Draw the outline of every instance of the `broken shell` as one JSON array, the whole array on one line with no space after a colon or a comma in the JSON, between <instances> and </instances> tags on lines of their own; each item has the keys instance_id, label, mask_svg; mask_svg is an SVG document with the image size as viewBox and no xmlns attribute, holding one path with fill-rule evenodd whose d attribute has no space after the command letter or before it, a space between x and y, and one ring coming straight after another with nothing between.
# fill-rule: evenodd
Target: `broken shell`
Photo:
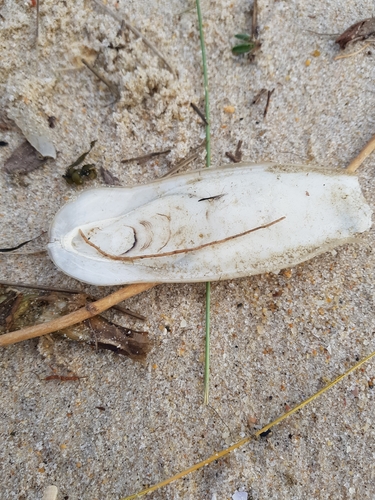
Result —
<instances>
[{"instance_id":1,"label":"broken shell","mask_svg":"<svg viewBox=\"0 0 375 500\"><path fill-rule=\"evenodd\" d=\"M346 173L296 166L278 166L266 162L258 165L242 163L234 166L200 170L156 181L150 184L125 188L103 188L87 191L59 211L50 228L49 254L56 265L65 273L79 280L96 285L109 285L146 282L190 282L223 280L270 272L296 265L330 249L352 240L354 236L371 228L371 211L362 194L357 178Z\"/></svg>"},{"instance_id":2,"label":"broken shell","mask_svg":"<svg viewBox=\"0 0 375 500\"><path fill-rule=\"evenodd\" d=\"M50 138L50 133L48 129L34 113L33 111L26 106L19 108L14 108L9 111L8 115L16 124L21 130L28 142L44 157L50 157L56 160L56 150Z\"/></svg>"}]
</instances>

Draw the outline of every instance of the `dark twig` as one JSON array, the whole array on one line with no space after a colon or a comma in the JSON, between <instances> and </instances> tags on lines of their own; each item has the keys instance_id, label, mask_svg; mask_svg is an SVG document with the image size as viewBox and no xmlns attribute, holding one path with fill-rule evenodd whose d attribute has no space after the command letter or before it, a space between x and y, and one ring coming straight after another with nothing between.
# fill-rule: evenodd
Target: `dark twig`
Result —
<instances>
[{"instance_id":1,"label":"dark twig","mask_svg":"<svg viewBox=\"0 0 375 500\"><path fill-rule=\"evenodd\" d=\"M230 152L226 152L225 154L232 162L237 163L241 162L242 158L242 153L241 149L242 145L242 141L240 140L239 140L234 154L233 154Z\"/></svg>"},{"instance_id":2,"label":"dark twig","mask_svg":"<svg viewBox=\"0 0 375 500\"><path fill-rule=\"evenodd\" d=\"M36 0L36 44L38 43L39 31L39 6L40 0Z\"/></svg>"},{"instance_id":3,"label":"dark twig","mask_svg":"<svg viewBox=\"0 0 375 500\"><path fill-rule=\"evenodd\" d=\"M120 98L120 94L117 88L116 88L104 77L84 59L81 59L82 63L101 81L105 84L113 95L118 99Z\"/></svg>"},{"instance_id":4,"label":"dark twig","mask_svg":"<svg viewBox=\"0 0 375 500\"><path fill-rule=\"evenodd\" d=\"M253 105L258 104L261 98L267 91L267 90L263 88L254 98L252 102Z\"/></svg>"},{"instance_id":5,"label":"dark twig","mask_svg":"<svg viewBox=\"0 0 375 500\"><path fill-rule=\"evenodd\" d=\"M129 30L133 32L136 36L142 39L143 43L149 47L164 63L171 73L175 76L175 72L161 52L149 41L145 38L139 30L128 22L128 21L124 19L115 12L110 9L99 0L93 0L95 4L102 8L105 12L116 20L121 23L121 28L125 27Z\"/></svg>"},{"instance_id":6,"label":"dark twig","mask_svg":"<svg viewBox=\"0 0 375 500\"><path fill-rule=\"evenodd\" d=\"M1 253L11 252L20 248L33 241L37 239L44 234L45 234L45 232L44 230L41 234L29 240L25 241L14 247L8 248L1 248L0 251Z\"/></svg>"},{"instance_id":7,"label":"dark twig","mask_svg":"<svg viewBox=\"0 0 375 500\"><path fill-rule=\"evenodd\" d=\"M258 25L257 21L258 13L258 9L257 0L254 0L253 3L252 22L252 40L255 41L257 40L258 36Z\"/></svg>"},{"instance_id":8,"label":"dark twig","mask_svg":"<svg viewBox=\"0 0 375 500\"><path fill-rule=\"evenodd\" d=\"M177 172L179 170L183 168L193 161L197 158L201 150L205 148L206 143L205 139L190 155L186 157L175 165L168 173L161 176L160 178L165 178L171 176Z\"/></svg>"},{"instance_id":9,"label":"dark twig","mask_svg":"<svg viewBox=\"0 0 375 500\"><path fill-rule=\"evenodd\" d=\"M276 89L272 89L274 90L268 91L267 98L266 106L264 112L264 119L265 119L267 114L270 102L271 97L275 90Z\"/></svg>"},{"instance_id":10,"label":"dark twig","mask_svg":"<svg viewBox=\"0 0 375 500\"><path fill-rule=\"evenodd\" d=\"M201 119L203 123L203 124L207 126L208 124L207 120L205 116L202 112L194 103L190 103L190 104L193 109L198 115Z\"/></svg>"},{"instance_id":11,"label":"dark twig","mask_svg":"<svg viewBox=\"0 0 375 500\"><path fill-rule=\"evenodd\" d=\"M171 151L171 149L167 149L169 150L166 150L158 152L152 152L148 154L123 160L122 159L121 163L127 163L135 161L144 162L145 162L152 158L157 156L169 154Z\"/></svg>"}]
</instances>

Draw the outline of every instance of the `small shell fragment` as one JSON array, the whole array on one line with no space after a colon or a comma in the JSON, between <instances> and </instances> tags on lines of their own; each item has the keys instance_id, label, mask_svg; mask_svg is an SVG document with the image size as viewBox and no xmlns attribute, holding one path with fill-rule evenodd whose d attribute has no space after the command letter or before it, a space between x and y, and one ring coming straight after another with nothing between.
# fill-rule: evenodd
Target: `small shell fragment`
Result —
<instances>
[{"instance_id":1,"label":"small shell fragment","mask_svg":"<svg viewBox=\"0 0 375 500\"><path fill-rule=\"evenodd\" d=\"M56 486L52 485L49 485L44 492L43 499L41 500L56 500L57 498L58 493L58 489Z\"/></svg>"},{"instance_id":2,"label":"small shell fragment","mask_svg":"<svg viewBox=\"0 0 375 500\"><path fill-rule=\"evenodd\" d=\"M56 151L51 139L50 138L50 134L47 126L42 123L41 119L36 116L31 109L26 106L18 108L14 108L8 113L9 117L13 120L20 129L27 140L43 157L50 157L56 160Z\"/></svg>"},{"instance_id":3,"label":"small shell fragment","mask_svg":"<svg viewBox=\"0 0 375 500\"><path fill-rule=\"evenodd\" d=\"M354 236L371 228L371 211L362 194L357 178L346 173L296 166L277 165L264 163L258 165L243 163L233 166L200 170L156 181L150 184L125 188L103 188L87 191L59 211L50 228L49 254L56 265L67 274L79 280L96 285L110 285L147 282L192 282L230 279L268 272L277 272L281 269L294 266L330 249L353 240Z\"/></svg>"}]
</instances>

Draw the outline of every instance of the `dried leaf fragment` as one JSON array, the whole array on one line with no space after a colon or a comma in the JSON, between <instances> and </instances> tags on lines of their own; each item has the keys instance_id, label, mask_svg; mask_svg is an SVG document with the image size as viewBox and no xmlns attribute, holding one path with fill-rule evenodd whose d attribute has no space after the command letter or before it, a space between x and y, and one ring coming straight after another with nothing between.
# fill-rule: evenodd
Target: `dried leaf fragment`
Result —
<instances>
[{"instance_id":1,"label":"dried leaf fragment","mask_svg":"<svg viewBox=\"0 0 375 500\"><path fill-rule=\"evenodd\" d=\"M28 310L30 306L32 298L29 296L24 297L24 295L13 290L8 290L0 295L0 334L7 332L15 326L20 317L24 315Z\"/></svg>"},{"instance_id":2,"label":"dried leaf fragment","mask_svg":"<svg viewBox=\"0 0 375 500\"><path fill-rule=\"evenodd\" d=\"M110 185L120 185L120 180L109 171L101 166L100 169L100 173L105 184Z\"/></svg>"},{"instance_id":3,"label":"dried leaf fragment","mask_svg":"<svg viewBox=\"0 0 375 500\"><path fill-rule=\"evenodd\" d=\"M36 111L26 106L14 108L9 111L8 116L14 121L30 144L44 157L50 157L56 160L56 150L50 137L50 133L48 129L38 116Z\"/></svg>"},{"instance_id":4,"label":"dried leaf fragment","mask_svg":"<svg viewBox=\"0 0 375 500\"><path fill-rule=\"evenodd\" d=\"M365 19L356 23L351 26L340 35L335 41L335 42L339 44L341 49L345 49L347 44L365 40L371 36L375 34L375 17Z\"/></svg>"},{"instance_id":5,"label":"dried leaf fragment","mask_svg":"<svg viewBox=\"0 0 375 500\"><path fill-rule=\"evenodd\" d=\"M44 164L48 160L39 154L29 142L26 141L20 145L5 162L3 169L6 173L11 174L20 174L24 175L29 173L35 170Z\"/></svg>"}]
</instances>

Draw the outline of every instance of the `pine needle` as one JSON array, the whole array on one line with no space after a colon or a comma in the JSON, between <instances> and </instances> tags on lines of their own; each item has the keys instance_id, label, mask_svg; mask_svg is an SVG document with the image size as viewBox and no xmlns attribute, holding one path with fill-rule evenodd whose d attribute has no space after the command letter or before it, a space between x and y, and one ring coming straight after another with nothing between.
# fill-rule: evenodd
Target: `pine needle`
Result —
<instances>
[{"instance_id":1,"label":"pine needle","mask_svg":"<svg viewBox=\"0 0 375 500\"><path fill-rule=\"evenodd\" d=\"M375 356L375 351L374 351L350 368L345 372L329 383L323 388L293 408L262 428L251 435L244 438L233 445L223 450L212 455L208 458L179 473L172 477L139 492L121 499L122 500L132 500L157 490L177 480L182 478L195 471L200 469L209 464L227 455L231 452L237 449L258 437L262 434L300 410L305 406L313 401L337 384L351 373L359 368L365 363Z\"/></svg>"},{"instance_id":2,"label":"pine needle","mask_svg":"<svg viewBox=\"0 0 375 500\"><path fill-rule=\"evenodd\" d=\"M211 161L210 123L209 93L208 78L206 53L204 39L202 15L201 11L200 0L196 0L196 5L199 29L202 60L204 85L205 105L205 117L207 121L205 128L206 136L206 167L210 167ZM205 327L205 357L204 380L204 404L208 405L209 399L209 385L210 363L210 304L211 286L208 281L206 284L206 304Z\"/></svg>"}]
</instances>

